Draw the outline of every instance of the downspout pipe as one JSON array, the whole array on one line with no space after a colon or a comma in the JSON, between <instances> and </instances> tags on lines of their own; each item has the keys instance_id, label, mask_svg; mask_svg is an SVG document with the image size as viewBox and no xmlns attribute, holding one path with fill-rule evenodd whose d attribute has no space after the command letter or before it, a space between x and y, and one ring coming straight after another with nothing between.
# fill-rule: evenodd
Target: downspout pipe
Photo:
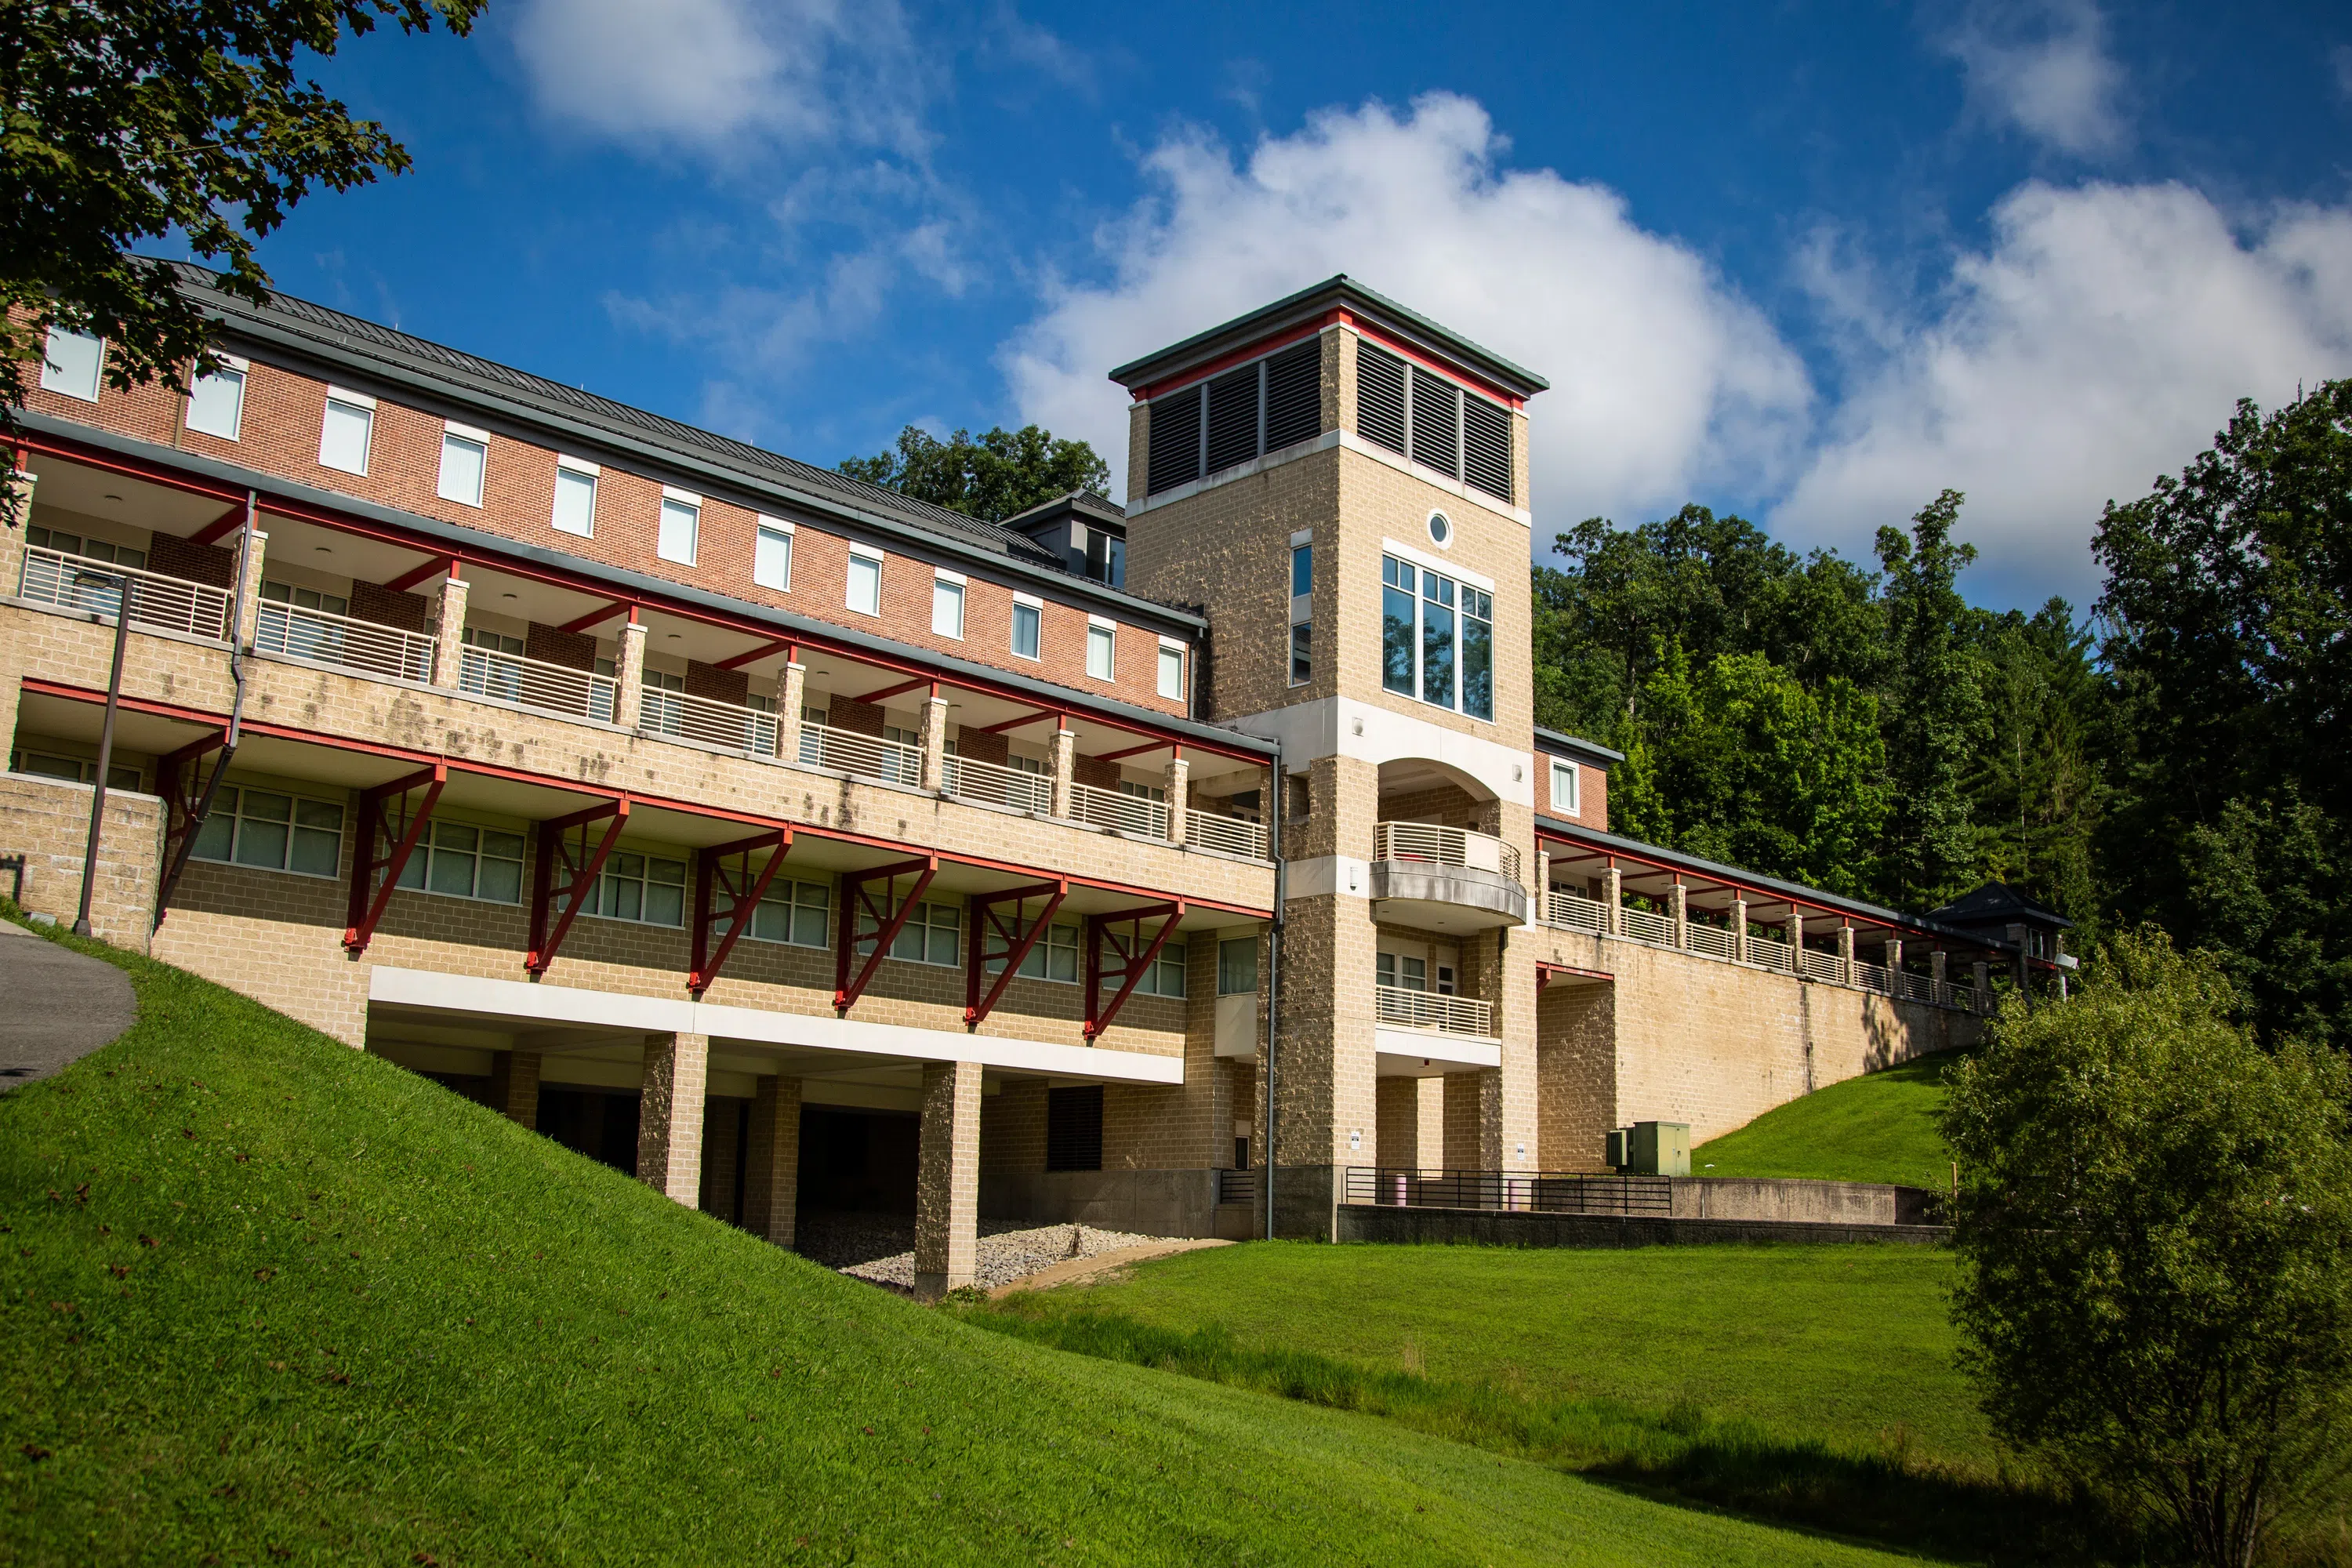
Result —
<instances>
[{"instance_id":1,"label":"downspout pipe","mask_svg":"<svg viewBox=\"0 0 2352 1568\"><path fill-rule=\"evenodd\" d=\"M1267 1008L1265 1049L1263 1194L1265 1212L1264 1237L1270 1240L1275 1237L1275 1136L1276 1045L1278 1030L1284 928L1286 915L1286 866L1282 841L1282 816L1287 789L1279 740L1275 741L1268 813L1270 851L1275 866L1274 908L1268 934Z\"/></svg>"},{"instance_id":2,"label":"downspout pipe","mask_svg":"<svg viewBox=\"0 0 2352 1568\"><path fill-rule=\"evenodd\" d=\"M209 779L190 814L186 829L173 859L160 879L151 930L159 929L166 915L169 900L191 855L197 835L211 813L218 788L230 765L241 737L241 714L247 686L244 657L245 629L242 625L243 588L249 574L257 521L257 492L248 488L234 577L235 593L230 605L229 635L229 670L233 684L232 710L223 743Z\"/></svg>"}]
</instances>

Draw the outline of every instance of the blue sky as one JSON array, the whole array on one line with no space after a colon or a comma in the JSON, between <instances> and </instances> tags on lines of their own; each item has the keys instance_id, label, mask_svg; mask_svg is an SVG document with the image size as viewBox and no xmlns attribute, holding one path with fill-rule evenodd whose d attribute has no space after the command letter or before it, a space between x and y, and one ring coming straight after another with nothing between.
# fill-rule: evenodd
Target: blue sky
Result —
<instances>
[{"instance_id":1,"label":"blue sky","mask_svg":"<svg viewBox=\"0 0 2352 1568\"><path fill-rule=\"evenodd\" d=\"M1857 553L1948 484L1969 492L1962 532L1984 552L1968 586L1995 606L2096 595L2087 543L2104 500L2136 496L2204 445L2241 395L2271 406L2318 377L2352 374L2352 16L2336 7L2011 4L1417 7L824 5L730 0L497 0L471 40L369 38L324 68L321 79L408 144L415 170L358 194L313 197L263 251L281 288L824 464L882 447L909 421L941 429L1033 420L1094 440L1123 475L1123 395L1101 376L1109 365L1341 269L1549 375L1556 389L1532 404L1537 544L1589 514L1637 522L1694 499L1753 518L1792 544Z\"/></svg>"}]
</instances>

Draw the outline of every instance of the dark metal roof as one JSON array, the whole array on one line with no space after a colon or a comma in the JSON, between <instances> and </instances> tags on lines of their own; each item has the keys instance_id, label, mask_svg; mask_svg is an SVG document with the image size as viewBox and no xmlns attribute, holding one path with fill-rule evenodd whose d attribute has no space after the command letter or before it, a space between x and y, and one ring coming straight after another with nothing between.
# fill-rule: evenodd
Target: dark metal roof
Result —
<instances>
[{"instance_id":1,"label":"dark metal roof","mask_svg":"<svg viewBox=\"0 0 2352 1568\"><path fill-rule=\"evenodd\" d=\"M1993 881L1931 911L1927 917L1950 925L1967 928L2016 922L2039 925L2051 929L2073 929L2074 923L2003 882Z\"/></svg>"},{"instance_id":2,"label":"dark metal roof","mask_svg":"<svg viewBox=\"0 0 2352 1568\"><path fill-rule=\"evenodd\" d=\"M1537 750L1593 762L1606 773L1611 765L1624 761L1623 753L1586 740L1538 726L1533 731Z\"/></svg>"},{"instance_id":3,"label":"dark metal roof","mask_svg":"<svg viewBox=\"0 0 2352 1568\"><path fill-rule=\"evenodd\" d=\"M1306 318L1344 303L1384 320L1384 323L1524 397L1549 388L1548 380L1364 286L1348 275L1340 274L1110 371L1109 379L1127 386L1155 381L1230 348L1279 330L1286 317Z\"/></svg>"}]
</instances>

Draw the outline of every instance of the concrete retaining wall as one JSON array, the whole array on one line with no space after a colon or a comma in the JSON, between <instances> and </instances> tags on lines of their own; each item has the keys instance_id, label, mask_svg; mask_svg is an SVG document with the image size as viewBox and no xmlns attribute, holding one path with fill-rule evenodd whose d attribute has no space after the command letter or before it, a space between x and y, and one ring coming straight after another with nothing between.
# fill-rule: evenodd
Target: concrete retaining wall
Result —
<instances>
[{"instance_id":1,"label":"concrete retaining wall","mask_svg":"<svg viewBox=\"0 0 2352 1568\"><path fill-rule=\"evenodd\" d=\"M1716 1245L1732 1243L1846 1243L1938 1244L1949 1234L1944 1226L1913 1225L1866 1225L1748 1219L1638 1217L1348 1205L1337 1210L1337 1240L1393 1244L1460 1244L1529 1247L1622 1248L1668 1245Z\"/></svg>"},{"instance_id":2,"label":"concrete retaining wall","mask_svg":"<svg viewBox=\"0 0 2352 1568\"><path fill-rule=\"evenodd\" d=\"M1227 1235L1220 1226L1217 1171L1203 1169L1146 1169L1090 1172L1033 1172L982 1174L980 1184L979 1212L983 1217L1030 1220L1039 1224L1075 1223L1107 1230L1162 1237L1202 1237Z\"/></svg>"},{"instance_id":3,"label":"concrete retaining wall","mask_svg":"<svg viewBox=\"0 0 2352 1568\"><path fill-rule=\"evenodd\" d=\"M1889 1184L1789 1179L1673 1178L1672 1216L1680 1219L1724 1219L1847 1225L1917 1225L1930 1222L1940 1195L1928 1190Z\"/></svg>"}]
</instances>

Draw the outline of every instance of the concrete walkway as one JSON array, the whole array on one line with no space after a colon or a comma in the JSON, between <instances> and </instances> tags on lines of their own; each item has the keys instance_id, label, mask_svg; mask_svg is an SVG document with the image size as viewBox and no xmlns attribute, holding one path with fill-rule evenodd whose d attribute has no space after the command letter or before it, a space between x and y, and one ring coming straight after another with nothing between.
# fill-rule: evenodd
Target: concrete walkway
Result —
<instances>
[{"instance_id":1,"label":"concrete walkway","mask_svg":"<svg viewBox=\"0 0 2352 1568\"><path fill-rule=\"evenodd\" d=\"M1056 1264L989 1291L991 1299L1000 1299L1014 1292L1050 1288L1083 1281L1134 1263L1202 1248L1224 1247L1234 1244L1224 1239L1201 1238L1193 1239L1172 1239L1121 1248Z\"/></svg>"},{"instance_id":2,"label":"concrete walkway","mask_svg":"<svg viewBox=\"0 0 2352 1568\"><path fill-rule=\"evenodd\" d=\"M55 1075L73 1061L111 1041L131 1026L137 1016L135 994L127 975L115 966L37 937L14 922L0 919L0 1094L20 1083Z\"/></svg>"}]
</instances>

